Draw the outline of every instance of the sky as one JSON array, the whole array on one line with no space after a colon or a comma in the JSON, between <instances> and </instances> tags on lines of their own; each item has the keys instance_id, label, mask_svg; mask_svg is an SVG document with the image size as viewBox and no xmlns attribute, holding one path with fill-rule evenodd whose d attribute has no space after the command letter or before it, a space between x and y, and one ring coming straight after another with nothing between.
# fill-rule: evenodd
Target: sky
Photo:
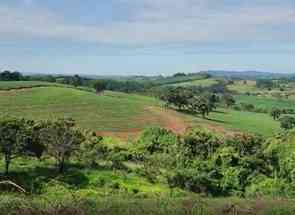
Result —
<instances>
[{"instance_id":1,"label":"sky","mask_svg":"<svg viewBox=\"0 0 295 215\"><path fill-rule=\"evenodd\" d=\"M178 72L190 73L205 70L254 70L283 73L295 73L295 0L0 0L0 70L8 69L28 73L103 75L169 75Z\"/></svg>"}]
</instances>

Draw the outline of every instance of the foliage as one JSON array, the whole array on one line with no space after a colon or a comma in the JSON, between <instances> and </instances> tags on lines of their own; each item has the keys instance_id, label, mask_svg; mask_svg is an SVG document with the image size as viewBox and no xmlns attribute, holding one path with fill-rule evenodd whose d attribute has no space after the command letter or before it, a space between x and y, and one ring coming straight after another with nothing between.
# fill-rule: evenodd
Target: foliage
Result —
<instances>
[{"instance_id":1,"label":"foliage","mask_svg":"<svg viewBox=\"0 0 295 215\"><path fill-rule=\"evenodd\" d=\"M5 169L5 174L7 175L9 171L9 167L11 162L15 157L20 155L24 153L26 146L28 143L28 131L30 128L29 123L23 119L2 119L0 122L0 152L4 155Z\"/></svg>"},{"instance_id":2,"label":"foliage","mask_svg":"<svg viewBox=\"0 0 295 215\"><path fill-rule=\"evenodd\" d=\"M159 152L168 152L171 146L172 148L177 142L177 138L175 134L163 128L157 127L150 127L143 131L137 143L137 144L139 148L144 150L144 152L149 152L147 153L151 154Z\"/></svg>"},{"instance_id":3,"label":"foliage","mask_svg":"<svg viewBox=\"0 0 295 215\"><path fill-rule=\"evenodd\" d=\"M272 116L274 120L275 120L279 119L281 114L281 110L277 108L273 108L271 111L270 115Z\"/></svg>"},{"instance_id":4,"label":"foliage","mask_svg":"<svg viewBox=\"0 0 295 215\"><path fill-rule=\"evenodd\" d=\"M61 173L64 171L64 167L66 160L70 158L71 154L75 151L79 149L80 144L84 138L82 134L78 129L74 128L74 122L71 120L62 119L54 121L48 121L45 127L41 129L40 133L40 137L41 141L46 147L48 154L56 159L59 172Z\"/></svg>"},{"instance_id":5,"label":"foliage","mask_svg":"<svg viewBox=\"0 0 295 215\"><path fill-rule=\"evenodd\" d=\"M286 129L291 129L295 127L295 118L291 116L282 116L284 117L280 118L281 128Z\"/></svg>"},{"instance_id":6,"label":"foliage","mask_svg":"<svg viewBox=\"0 0 295 215\"><path fill-rule=\"evenodd\" d=\"M14 72L6 71L2 71L4 72L0 72L0 81L20 81L24 79L23 75L20 73L16 71Z\"/></svg>"},{"instance_id":7,"label":"foliage","mask_svg":"<svg viewBox=\"0 0 295 215\"><path fill-rule=\"evenodd\" d=\"M106 91L106 88L107 84L105 80L97 80L93 85L96 92L96 93L100 93L104 91L105 89Z\"/></svg>"}]
</instances>

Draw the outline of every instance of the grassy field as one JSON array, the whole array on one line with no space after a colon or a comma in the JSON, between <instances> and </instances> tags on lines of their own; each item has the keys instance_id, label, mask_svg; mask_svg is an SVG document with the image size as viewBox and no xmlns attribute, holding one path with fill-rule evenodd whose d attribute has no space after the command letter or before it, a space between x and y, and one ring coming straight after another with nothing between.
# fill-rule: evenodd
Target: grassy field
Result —
<instances>
[{"instance_id":1,"label":"grassy field","mask_svg":"<svg viewBox=\"0 0 295 215\"><path fill-rule=\"evenodd\" d=\"M76 89L61 86L57 87L53 84L36 82L0 82L0 87L13 87L18 88L22 86L31 86L31 88L20 90L0 91L0 106L2 115L10 115L35 119L39 120L63 117L70 117L76 120L79 126L99 132L106 132L102 135L111 134L107 132L114 132L120 137L120 131L125 138L126 133L137 133L146 127L155 125L160 126L167 127L167 123L176 130L184 130L186 126L182 123L189 118L187 125L195 126L200 124L205 127L215 125L230 130L238 130L248 132L254 132L268 136L280 130L278 122L272 120L269 115L229 110L223 110L210 114L210 120L204 120L198 117L189 117L179 114L163 111L159 107L159 101L150 97L112 92L106 92L102 95L98 95L94 93ZM295 104L295 100L281 100L251 96L237 95L235 99L239 102L253 103L256 107L271 108L274 106L279 107L291 107ZM40 87L41 84L49 85L44 87ZM211 79L198 80L201 81L207 81Z\"/></svg>"},{"instance_id":2,"label":"grassy field","mask_svg":"<svg viewBox=\"0 0 295 215\"><path fill-rule=\"evenodd\" d=\"M237 111L230 109L219 109L215 112L211 112L207 119L203 119L199 116L195 117L189 117L191 121L191 124L196 126L198 125L202 127L208 127L218 132L224 133L226 134L231 132L229 131L239 131L259 134L265 136L270 136L280 131L280 125L278 121L274 121L268 114L248 112L241 111Z\"/></svg>"},{"instance_id":3,"label":"grassy field","mask_svg":"<svg viewBox=\"0 0 295 215\"><path fill-rule=\"evenodd\" d=\"M195 80L187 82L178 83L174 84L171 85L173 86L194 86L207 87L218 83L217 80L213 79L202 79L198 80Z\"/></svg>"},{"instance_id":4,"label":"grassy field","mask_svg":"<svg viewBox=\"0 0 295 215\"><path fill-rule=\"evenodd\" d=\"M60 86L65 87L65 85L56 83L52 83L39 81L0 81L0 90L8 90L15 89L30 88L46 86Z\"/></svg>"},{"instance_id":5,"label":"grassy field","mask_svg":"<svg viewBox=\"0 0 295 215\"><path fill-rule=\"evenodd\" d=\"M68 88L56 87L39 87L24 90L0 91L0 99L1 115L12 115L40 120L41 119L48 119L62 117L71 117L77 121L80 126L97 131L123 131L135 129L141 129L148 125L161 125L161 119L157 119L157 116L153 116L146 107L157 105L158 101L152 98L143 96L131 95L122 93L106 92L102 95L97 95L94 93Z\"/></svg>"},{"instance_id":6,"label":"grassy field","mask_svg":"<svg viewBox=\"0 0 295 215\"><path fill-rule=\"evenodd\" d=\"M259 90L256 86L256 81L247 80L245 81L234 81L234 83L230 85L227 86L229 90L230 90L240 93L244 93L249 92L251 93L259 91Z\"/></svg>"},{"instance_id":7,"label":"grassy field","mask_svg":"<svg viewBox=\"0 0 295 215\"><path fill-rule=\"evenodd\" d=\"M287 99L283 98L282 99L267 97L250 96L244 95L236 95L235 98L238 103L242 102L250 104L253 104L255 107L262 108L269 110L270 110L274 107L281 108L287 108L285 109L291 108L291 109L295 107L295 100L292 98Z\"/></svg>"}]
</instances>

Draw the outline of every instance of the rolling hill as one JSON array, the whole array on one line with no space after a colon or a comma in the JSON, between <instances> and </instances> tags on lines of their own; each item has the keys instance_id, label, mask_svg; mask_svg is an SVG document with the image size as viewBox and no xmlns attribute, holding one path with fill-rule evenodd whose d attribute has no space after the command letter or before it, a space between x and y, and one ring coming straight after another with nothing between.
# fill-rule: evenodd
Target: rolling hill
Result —
<instances>
[{"instance_id":1,"label":"rolling hill","mask_svg":"<svg viewBox=\"0 0 295 215\"><path fill-rule=\"evenodd\" d=\"M14 90L0 90L0 100L1 114L35 119L39 120L55 118L68 117L75 119L81 127L99 132L114 132L120 135L125 135L139 132L148 126L161 126L169 128L177 132L177 129L182 130L183 122L173 111L167 112L162 111L159 100L149 97L108 91L100 95L90 92L73 88L52 86L48 86L40 87L38 84L38 87L25 88ZM29 85L19 81L19 87ZM174 123L175 119L177 123Z\"/></svg>"}]
</instances>

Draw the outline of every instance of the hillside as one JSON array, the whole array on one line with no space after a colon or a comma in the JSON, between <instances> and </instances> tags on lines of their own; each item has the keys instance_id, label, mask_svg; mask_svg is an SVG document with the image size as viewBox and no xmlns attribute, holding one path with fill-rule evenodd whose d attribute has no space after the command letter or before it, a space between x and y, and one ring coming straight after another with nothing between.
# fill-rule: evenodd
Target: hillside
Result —
<instances>
[{"instance_id":1,"label":"hillside","mask_svg":"<svg viewBox=\"0 0 295 215\"><path fill-rule=\"evenodd\" d=\"M48 87L35 87L28 89L4 91L0 91L0 106L2 111L2 115L10 115L35 119L47 119L65 117L69 117L75 119L80 126L99 132L115 132L119 135L126 135L136 133L148 126L156 125L166 127L176 130L183 127L183 122L173 111L169 112L163 112L160 107L159 101L150 97L113 92L106 92L101 95L81 90L70 88L52 86ZM178 125L172 125L175 119ZM24 85L21 81L19 87Z\"/></svg>"},{"instance_id":2,"label":"hillside","mask_svg":"<svg viewBox=\"0 0 295 215\"><path fill-rule=\"evenodd\" d=\"M257 71L235 71L215 70L209 70L207 71L202 71L199 73L204 74L208 74L214 77L232 78L237 79L253 79L251 80L260 79L275 79L286 78L290 78L295 76L294 74L280 73L276 73Z\"/></svg>"}]
</instances>

